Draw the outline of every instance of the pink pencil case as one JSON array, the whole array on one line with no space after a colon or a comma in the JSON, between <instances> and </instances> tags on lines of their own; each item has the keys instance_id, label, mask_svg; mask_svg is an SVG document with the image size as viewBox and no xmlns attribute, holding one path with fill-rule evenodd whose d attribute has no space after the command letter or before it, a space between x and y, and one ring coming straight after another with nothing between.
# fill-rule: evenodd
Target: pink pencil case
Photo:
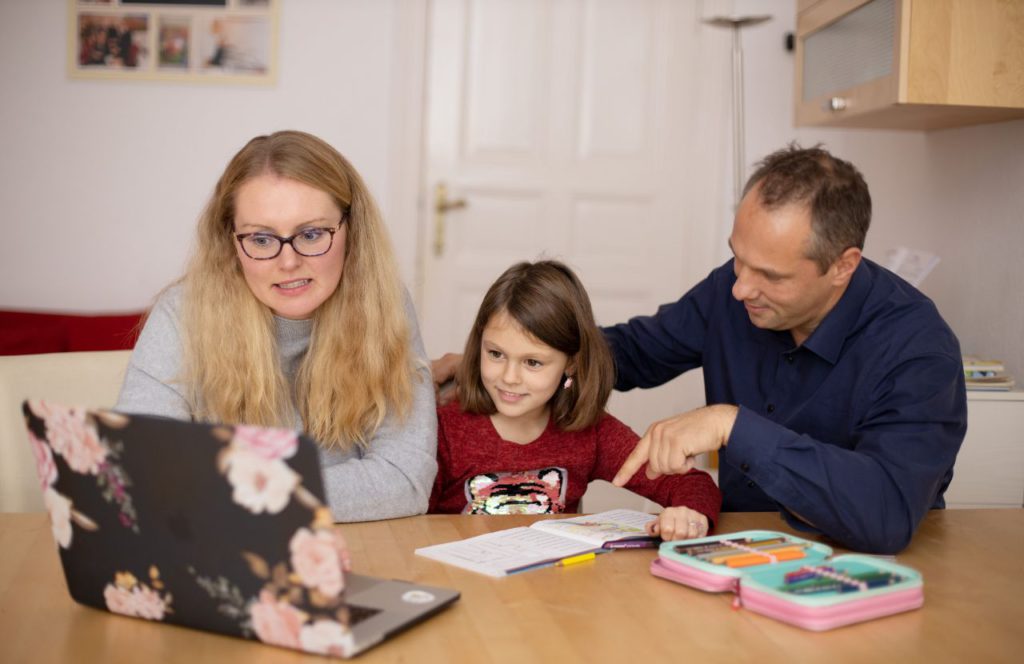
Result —
<instances>
[{"instance_id":1,"label":"pink pencil case","mask_svg":"<svg viewBox=\"0 0 1024 664\"><path fill-rule=\"evenodd\" d=\"M771 531L745 531L704 538L663 543L650 569L655 576L709 592L734 591L738 605L772 618L806 629L820 631L918 608L923 604L923 583L921 574L911 568L871 556L850 554L831 557L832 550L827 546L787 534ZM729 567L729 558L742 565Z\"/></svg>"}]
</instances>

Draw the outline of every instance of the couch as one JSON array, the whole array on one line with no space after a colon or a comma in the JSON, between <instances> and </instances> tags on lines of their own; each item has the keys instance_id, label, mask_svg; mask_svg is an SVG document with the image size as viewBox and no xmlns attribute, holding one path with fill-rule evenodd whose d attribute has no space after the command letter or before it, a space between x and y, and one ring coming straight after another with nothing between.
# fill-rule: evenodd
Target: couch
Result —
<instances>
[{"instance_id":1,"label":"couch","mask_svg":"<svg viewBox=\"0 0 1024 664\"><path fill-rule=\"evenodd\" d=\"M112 407L116 402L131 352L127 350L110 351L67 352L26 355L0 356L0 512L42 511L43 507L33 456L26 434L21 403L27 398L88 407Z\"/></svg>"},{"instance_id":2,"label":"couch","mask_svg":"<svg viewBox=\"0 0 1024 664\"><path fill-rule=\"evenodd\" d=\"M0 355L36 354L62 352L132 349L138 334L143 312L103 315L93 315L0 310Z\"/></svg>"}]
</instances>

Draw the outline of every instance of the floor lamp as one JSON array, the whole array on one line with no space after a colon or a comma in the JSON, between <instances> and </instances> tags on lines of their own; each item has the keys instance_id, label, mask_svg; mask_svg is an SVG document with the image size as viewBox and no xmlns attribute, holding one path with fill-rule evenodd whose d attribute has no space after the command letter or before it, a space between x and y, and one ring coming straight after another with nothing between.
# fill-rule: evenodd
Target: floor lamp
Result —
<instances>
[{"instance_id":1,"label":"floor lamp","mask_svg":"<svg viewBox=\"0 0 1024 664\"><path fill-rule=\"evenodd\" d=\"M733 139L733 165L734 211L738 209L744 183L745 157L744 106L743 85L744 81L743 68L743 56L740 32L743 27L762 23L771 19L771 15L752 15L754 16L730 17L720 16L704 19L704 23L718 27L724 27L732 29L732 89ZM718 468L719 464L718 452L711 452L708 462L710 468Z\"/></svg>"},{"instance_id":2,"label":"floor lamp","mask_svg":"<svg viewBox=\"0 0 1024 664\"><path fill-rule=\"evenodd\" d=\"M733 152L734 205L738 208L744 183L745 157L744 153L745 139L744 131L743 56L740 31L743 27L760 24L771 19L770 14L736 17L716 17L704 19L705 23L713 26L732 28L732 63L733 67L732 78Z\"/></svg>"}]
</instances>

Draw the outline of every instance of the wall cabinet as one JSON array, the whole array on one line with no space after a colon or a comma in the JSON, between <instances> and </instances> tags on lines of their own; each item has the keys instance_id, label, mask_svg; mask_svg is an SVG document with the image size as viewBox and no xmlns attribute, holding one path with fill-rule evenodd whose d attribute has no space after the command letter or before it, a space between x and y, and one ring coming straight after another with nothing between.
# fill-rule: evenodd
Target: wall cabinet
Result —
<instances>
[{"instance_id":1,"label":"wall cabinet","mask_svg":"<svg viewBox=\"0 0 1024 664\"><path fill-rule=\"evenodd\" d=\"M1022 507L1024 503L1024 391L998 392L984 392L968 391L968 430L955 464L953 480L945 495L947 507Z\"/></svg>"},{"instance_id":2,"label":"wall cabinet","mask_svg":"<svg viewBox=\"0 0 1024 664\"><path fill-rule=\"evenodd\" d=\"M1024 2L1001 0L798 0L795 99L796 124L901 129L935 129L1024 118Z\"/></svg>"}]
</instances>

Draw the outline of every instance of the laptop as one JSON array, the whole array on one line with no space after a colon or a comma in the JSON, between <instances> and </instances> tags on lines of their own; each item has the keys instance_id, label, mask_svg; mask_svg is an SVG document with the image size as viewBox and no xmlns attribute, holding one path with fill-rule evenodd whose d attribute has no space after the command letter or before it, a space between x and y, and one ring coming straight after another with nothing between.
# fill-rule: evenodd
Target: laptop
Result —
<instances>
[{"instance_id":1,"label":"laptop","mask_svg":"<svg viewBox=\"0 0 1024 664\"><path fill-rule=\"evenodd\" d=\"M23 410L51 523L70 594L78 603L114 613L225 634L305 651L349 658L440 611L460 597L457 591L342 572L338 552L339 538L325 501L317 446L294 431L258 427L215 425L62 406L39 401L25 401Z\"/></svg>"}]
</instances>

